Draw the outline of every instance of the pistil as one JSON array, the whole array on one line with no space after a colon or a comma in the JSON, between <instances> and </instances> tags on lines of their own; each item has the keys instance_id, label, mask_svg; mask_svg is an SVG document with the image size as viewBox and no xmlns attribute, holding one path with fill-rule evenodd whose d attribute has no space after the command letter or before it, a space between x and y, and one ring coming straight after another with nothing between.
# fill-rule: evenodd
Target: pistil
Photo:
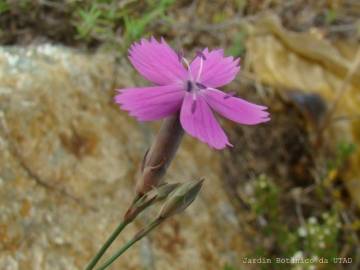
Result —
<instances>
[{"instance_id":1,"label":"pistil","mask_svg":"<svg viewBox=\"0 0 360 270\"><path fill-rule=\"evenodd\" d=\"M198 51L197 54L198 57L200 57L200 65L196 79L196 81L200 81L198 80L200 79L203 68L203 63L205 59L206 61L206 58L204 54L200 51Z\"/></svg>"},{"instance_id":2,"label":"pistil","mask_svg":"<svg viewBox=\"0 0 360 270\"><path fill-rule=\"evenodd\" d=\"M192 82L193 80L193 79L190 65L188 61L185 57L180 58L182 59L182 62L184 62L188 70L189 77Z\"/></svg>"}]
</instances>

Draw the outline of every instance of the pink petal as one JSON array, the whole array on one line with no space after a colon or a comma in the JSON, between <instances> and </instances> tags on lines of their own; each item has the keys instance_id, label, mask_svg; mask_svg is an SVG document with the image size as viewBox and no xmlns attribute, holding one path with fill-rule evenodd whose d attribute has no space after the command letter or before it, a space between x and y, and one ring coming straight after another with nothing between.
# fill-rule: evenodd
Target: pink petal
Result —
<instances>
[{"instance_id":1,"label":"pink petal","mask_svg":"<svg viewBox=\"0 0 360 270\"><path fill-rule=\"evenodd\" d=\"M204 98L211 108L223 116L231 120L241 124L252 125L258 124L264 122L270 121L269 113L266 111L267 107L254 104L244 100L236 97L230 96L223 92L216 89L211 90L205 90Z\"/></svg>"},{"instance_id":2,"label":"pink petal","mask_svg":"<svg viewBox=\"0 0 360 270\"><path fill-rule=\"evenodd\" d=\"M165 41L163 38L159 43L154 37L149 40L143 39L138 43L134 43L129 50L129 58L134 67L148 80L158 85L166 85L171 84L187 77L188 73L179 60L178 56Z\"/></svg>"},{"instance_id":3,"label":"pink petal","mask_svg":"<svg viewBox=\"0 0 360 270\"><path fill-rule=\"evenodd\" d=\"M233 80L240 69L239 63L240 59L235 59L232 57L224 57L223 51L222 49L209 51L207 48L202 51L202 55L206 58L203 62L203 67L199 81L207 86L214 87L219 87L225 85L229 83ZM193 77L197 78L198 73L200 66L200 56L197 56L190 65Z\"/></svg>"},{"instance_id":4,"label":"pink petal","mask_svg":"<svg viewBox=\"0 0 360 270\"><path fill-rule=\"evenodd\" d=\"M199 95L194 103L192 94L186 93L181 109L180 119L182 126L186 132L193 136L197 138L201 141L216 149L222 149L227 146L232 146L229 142L227 137L225 133L214 116L212 112L203 97Z\"/></svg>"},{"instance_id":5,"label":"pink petal","mask_svg":"<svg viewBox=\"0 0 360 270\"><path fill-rule=\"evenodd\" d=\"M139 88L130 88L118 90L119 94L115 96L115 102L120 105L121 109L129 111L130 115L136 117L140 121L147 121L158 120L170 115L180 110L185 91L181 88L181 85L168 85L166 86L159 86Z\"/></svg>"}]
</instances>

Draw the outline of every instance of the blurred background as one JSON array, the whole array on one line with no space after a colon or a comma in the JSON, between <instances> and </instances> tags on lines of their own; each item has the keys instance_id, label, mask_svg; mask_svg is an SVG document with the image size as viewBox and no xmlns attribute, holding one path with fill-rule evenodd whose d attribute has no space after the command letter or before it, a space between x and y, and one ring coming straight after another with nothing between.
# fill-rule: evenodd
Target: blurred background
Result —
<instances>
[{"instance_id":1,"label":"blurred background","mask_svg":"<svg viewBox=\"0 0 360 270\"><path fill-rule=\"evenodd\" d=\"M235 147L222 151L215 151L186 135L168 174L167 182L185 181L201 177L207 178L199 199L183 214L169 220L126 253L111 269L181 270L186 269L213 270L266 269L359 269L360 261L359 229L360 181L360 2L356 0L219 0L215 1L135 0L52 1L48 0L0 0L0 270L35 269L82 269L118 223L133 197L133 189L138 167L158 128L160 123L140 124L116 107L113 101L114 89L148 84L134 70L127 59L127 49L132 42L148 36L163 37L175 48L183 50L190 60L198 49L223 47L226 54L241 57L242 69L236 80L224 88L253 102L267 105L272 115L271 122L258 126L241 126L221 120ZM114 244L119 247L154 216L155 211L141 216ZM299 260L293 264L279 263L275 258Z\"/></svg>"}]
</instances>

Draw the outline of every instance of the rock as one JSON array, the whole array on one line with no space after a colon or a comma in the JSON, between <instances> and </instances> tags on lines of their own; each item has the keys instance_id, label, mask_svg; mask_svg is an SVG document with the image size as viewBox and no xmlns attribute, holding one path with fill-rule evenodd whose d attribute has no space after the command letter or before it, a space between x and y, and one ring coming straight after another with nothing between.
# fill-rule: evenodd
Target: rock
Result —
<instances>
[{"instance_id":1,"label":"rock","mask_svg":"<svg viewBox=\"0 0 360 270\"><path fill-rule=\"evenodd\" d=\"M139 85L134 78L132 69L126 60L117 65L113 55L99 54L90 54L51 45L43 45L29 48L0 47L0 206L0 269L42 269L61 270L82 269L116 226L132 199L135 177L142 157L159 125L145 125L139 124L115 106L112 99L116 87ZM115 263L113 269L172 269L176 270L191 269L222 269L227 262L236 265L248 250L239 231L237 219L223 189L219 161L220 156L204 145L186 136L174 163L169 169L167 181L185 181L201 177L207 178L200 198L183 214L170 219L153 232L148 238L137 244ZM142 216L121 235L114 246L119 246L136 233L151 217L151 212Z\"/></svg>"},{"instance_id":2,"label":"rock","mask_svg":"<svg viewBox=\"0 0 360 270\"><path fill-rule=\"evenodd\" d=\"M282 90L297 89L307 93L321 96L328 106L329 111L319 129L327 132L334 147L344 142L359 144L360 140L360 121L358 117L360 102L359 90L360 86L360 55L359 44L348 39L332 40L324 38L321 34L315 32L293 32L282 26L280 20L277 16L268 14L253 24L248 24L248 38L246 43L247 53L247 64L257 78L263 83ZM360 151L356 150L351 156L344 180L347 189L356 205L360 208L360 184L359 180L360 170Z\"/></svg>"}]
</instances>

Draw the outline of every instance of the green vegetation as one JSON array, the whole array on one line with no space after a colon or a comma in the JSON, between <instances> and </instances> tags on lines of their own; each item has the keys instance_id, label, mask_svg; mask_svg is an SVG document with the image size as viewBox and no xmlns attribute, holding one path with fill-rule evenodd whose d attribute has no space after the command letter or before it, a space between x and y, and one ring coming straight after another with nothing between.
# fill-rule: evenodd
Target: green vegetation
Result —
<instances>
[{"instance_id":1,"label":"green vegetation","mask_svg":"<svg viewBox=\"0 0 360 270\"><path fill-rule=\"evenodd\" d=\"M73 1L65 1L63 3L22 0L18 1L0 0L0 15L4 15L3 19L7 23L7 18L13 18L14 22L17 28L26 28L29 23L34 24L34 28L42 35L45 31L49 31L48 35L54 35L55 32L66 36L66 40L76 44L85 44L90 47L96 47L100 46L124 50L133 41L147 35L150 27L154 21L167 20L166 13L176 0L133 0L127 1L107 0L81 1L77 0ZM48 22L44 21L41 26L37 21L42 18L49 18ZM52 27L46 28L47 25L52 23ZM62 23L54 23L55 22L62 20ZM29 10L31 10L31 16L29 16ZM6 24L1 28L6 28Z\"/></svg>"},{"instance_id":2,"label":"green vegetation","mask_svg":"<svg viewBox=\"0 0 360 270\"><path fill-rule=\"evenodd\" d=\"M262 246L259 246L254 254L248 257L258 258L261 257L268 258L272 258L273 266L277 269L289 269L289 264L282 264L276 263L275 258L289 258L303 262L304 259L312 259L314 263L304 263L301 269L310 269L315 266L320 259L328 262L327 266L331 267L333 260L339 253L338 239L342 226L337 209L333 209L330 211L325 211L318 217L312 216L305 220L302 225L299 221L299 225L294 227L290 226L288 221L283 219L285 215L280 213L282 206L280 202L280 195L282 191L274 182L264 176L260 176L255 182L255 191L253 200L251 204L253 210L258 217L264 218L266 222L262 229L263 237L270 239L274 242L276 252L269 250ZM293 264L294 270L302 264L297 263ZM262 269L269 269L269 265L263 264Z\"/></svg>"},{"instance_id":3,"label":"green vegetation","mask_svg":"<svg viewBox=\"0 0 360 270\"><path fill-rule=\"evenodd\" d=\"M234 267L228 264L226 264L223 269L224 270L236 270Z\"/></svg>"},{"instance_id":4,"label":"green vegetation","mask_svg":"<svg viewBox=\"0 0 360 270\"><path fill-rule=\"evenodd\" d=\"M133 41L138 39L146 34L146 29L149 24L156 19L164 18L166 17L165 12L174 2L174 0L163 0L157 1L153 0L141 1L130 1L122 6L118 1L110 0L97 0L85 5L77 7L74 13L74 22L77 32L77 38L87 41L96 40L102 41L106 44L114 45L119 44L119 40L121 37L122 48L126 48ZM122 33L119 35L118 30Z\"/></svg>"},{"instance_id":5,"label":"green vegetation","mask_svg":"<svg viewBox=\"0 0 360 270\"><path fill-rule=\"evenodd\" d=\"M232 44L228 50L227 49L227 53L236 57L241 56L245 53L245 45L246 33L243 31L239 31L237 35L235 36Z\"/></svg>"},{"instance_id":6,"label":"green vegetation","mask_svg":"<svg viewBox=\"0 0 360 270\"><path fill-rule=\"evenodd\" d=\"M344 164L355 151L356 150L356 146L355 144L344 141L342 141L337 144L336 154L336 158L328 163L328 170L337 169L341 167L345 165Z\"/></svg>"},{"instance_id":7,"label":"green vegetation","mask_svg":"<svg viewBox=\"0 0 360 270\"><path fill-rule=\"evenodd\" d=\"M330 9L325 12L325 21L327 24L331 24L335 22L338 17L337 11L334 9Z\"/></svg>"},{"instance_id":8,"label":"green vegetation","mask_svg":"<svg viewBox=\"0 0 360 270\"><path fill-rule=\"evenodd\" d=\"M0 0L0 14L7 12L9 9L10 8L8 3L4 0Z\"/></svg>"},{"instance_id":9,"label":"green vegetation","mask_svg":"<svg viewBox=\"0 0 360 270\"><path fill-rule=\"evenodd\" d=\"M291 214L287 208L285 211L283 202L285 191L271 179L263 175L257 178L253 183L253 195L250 199L251 210L257 218L262 220L260 233L262 234L261 239L266 239L273 242L271 250L261 245L257 247L254 253L249 256L251 258L272 258L272 265L265 264L261 265L262 269L268 269L272 267L276 267L276 269L289 269L289 264L280 264L275 262L275 258L291 258L294 260L301 260L302 264L297 263L292 265L293 269L312 269L322 263L326 262L327 269L336 269L336 265L333 260L341 254L341 249L342 243L346 242L349 247L357 245L349 235L348 227L341 221L340 216L344 210L337 198L333 198L333 202L330 210L326 208L324 200L335 187L325 184L334 173L344 167L347 161L356 148L353 143L340 142L337 146L337 150L334 159L329 162L326 173L320 183L316 184L313 200L317 201L318 205L316 211L311 211L311 216L305 217L300 217L301 213L296 213L295 204ZM305 263L304 259L312 260Z\"/></svg>"}]
</instances>

